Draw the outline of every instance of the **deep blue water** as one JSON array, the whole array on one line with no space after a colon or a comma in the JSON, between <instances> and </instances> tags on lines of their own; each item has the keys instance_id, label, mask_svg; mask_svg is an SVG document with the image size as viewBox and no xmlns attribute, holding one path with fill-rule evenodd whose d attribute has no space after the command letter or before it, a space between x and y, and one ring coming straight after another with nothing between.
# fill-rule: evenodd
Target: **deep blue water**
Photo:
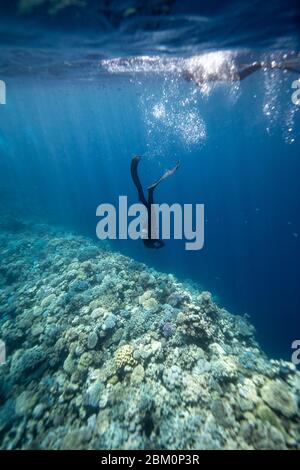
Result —
<instances>
[{"instance_id":1,"label":"deep blue water","mask_svg":"<svg viewBox=\"0 0 300 470\"><path fill-rule=\"evenodd\" d=\"M7 79L7 104L0 107L0 186L3 212L26 219L31 217L60 225L94 237L97 220L95 216L96 208L102 202L117 203L119 195L128 195L130 204L138 200L130 176L130 162L133 155L142 154L141 177L146 186L178 160L182 163L177 173L161 184L155 193L156 202L205 203L205 247L199 252L184 251L183 242L168 241L164 249L150 252L138 241L112 242L112 247L161 270L174 273L181 278L193 279L215 295L222 306L235 313L248 313L256 327L259 340L268 354L290 358L292 341L299 336L300 213L299 182L300 172L299 149L300 113L291 100L291 83L299 77L293 73L259 71L239 84L216 83L211 90L199 90L195 84L184 81L179 74L162 73L154 74L105 74L93 80L47 79L11 77Z\"/></svg>"},{"instance_id":2,"label":"deep blue water","mask_svg":"<svg viewBox=\"0 0 300 470\"><path fill-rule=\"evenodd\" d=\"M161 270L175 273L178 277L193 279L212 292L223 306L235 313L248 313L256 326L258 337L268 354L290 358L290 343L299 336L300 297L298 287L300 258L299 185L300 168L299 157L299 107L291 103L292 83L300 74L280 71L259 71L239 84L205 82L202 89L182 78L182 60L214 50L220 59L224 50L233 50L237 62L248 63L254 60L282 60L283 54L298 56L300 5L296 0L211 2L159 0L146 1L132 0L86 0L85 7L69 2L40 2L39 6L27 9L21 8L35 3L12 0L0 2L0 80L5 80L7 87L7 105L0 105L0 212L14 217L44 220L95 237L96 207L103 202L117 203L119 195L128 195L130 202L136 202L137 196L130 177L129 166L133 155L142 154L141 174L145 187L179 159L181 163L179 171L159 187L155 194L157 202L205 203L205 246L200 252L186 252L182 242L169 241L163 251L147 251L140 242L125 241L112 243L112 247ZM205 64L209 64L210 56L205 56ZM109 62L112 57L122 61Z\"/></svg>"},{"instance_id":3,"label":"deep blue water","mask_svg":"<svg viewBox=\"0 0 300 470\"><path fill-rule=\"evenodd\" d=\"M38 68L49 66L53 73L57 73L63 59L67 57L69 62L76 60L75 69L79 65L92 63L95 57L118 57L127 55L164 54L181 55L191 55L202 50L244 48L255 50L299 50L300 39L299 34L300 8L298 0L273 0L268 2L260 0L211 0L206 2L195 0L86 0L79 1L49 0L32 1L28 0L2 0L0 7L1 18L0 27L1 46L8 45L19 53L16 57L14 50L3 51L0 60L1 68L11 71L16 64L23 73L32 73ZM30 72L22 67L22 54L32 55Z\"/></svg>"}]
</instances>

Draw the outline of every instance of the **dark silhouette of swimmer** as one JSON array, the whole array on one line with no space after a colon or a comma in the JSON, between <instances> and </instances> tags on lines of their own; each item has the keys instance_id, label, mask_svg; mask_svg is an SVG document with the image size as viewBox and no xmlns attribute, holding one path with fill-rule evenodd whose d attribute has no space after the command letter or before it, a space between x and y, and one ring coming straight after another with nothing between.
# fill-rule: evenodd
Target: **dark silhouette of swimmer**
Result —
<instances>
[{"instance_id":1,"label":"dark silhouette of swimmer","mask_svg":"<svg viewBox=\"0 0 300 470\"><path fill-rule=\"evenodd\" d=\"M144 245L148 248L153 248L157 249L161 248L165 245L163 241L156 238L151 238L155 233L154 227L155 223L152 216L151 205L154 204L153 194L155 189L160 183L162 181L173 174L179 167L179 162L171 169L167 170L159 179L147 188L148 194L148 199L145 198L143 190L138 174L138 165L141 159L141 156L135 156L131 162L131 175L138 192L138 197L140 202L146 207L148 216L147 237L142 238Z\"/></svg>"},{"instance_id":2,"label":"dark silhouette of swimmer","mask_svg":"<svg viewBox=\"0 0 300 470\"><path fill-rule=\"evenodd\" d=\"M281 62L275 62L267 63L256 61L249 65L241 66L238 68L233 70L228 63L224 62L218 71L206 71L201 64L193 70L184 69L183 76L186 80L193 81L199 86L203 85L205 82L216 81L241 81L243 80L258 70L263 69L276 69L287 70L291 72L300 72L300 58L294 58L296 59L284 60Z\"/></svg>"}]
</instances>

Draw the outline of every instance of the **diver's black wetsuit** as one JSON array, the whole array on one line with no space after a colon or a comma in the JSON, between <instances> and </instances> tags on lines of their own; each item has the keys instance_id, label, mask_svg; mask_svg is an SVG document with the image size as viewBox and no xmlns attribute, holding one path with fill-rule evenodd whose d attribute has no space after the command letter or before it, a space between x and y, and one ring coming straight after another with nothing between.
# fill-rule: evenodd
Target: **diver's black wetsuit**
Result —
<instances>
[{"instance_id":1,"label":"diver's black wetsuit","mask_svg":"<svg viewBox=\"0 0 300 470\"><path fill-rule=\"evenodd\" d=\"M165 245L163 241L156 238L152 238L152 234L156 232L152 228L151 206L154 202L153 195L155 189L161 181L165 179L172 174L177 170L179 166L179 161L172 169L168 170L153 184L147 188L148 192L148 200L146 200L140 180L138 174L137 168L141 158L140 156L135 156L131 162L131 175L138 192L138 197L140 202L146 207L148 216L147 238L142 238L144 245L148 248L153 248L157 249L161 248Z\"/></svg>"}]
</instances>

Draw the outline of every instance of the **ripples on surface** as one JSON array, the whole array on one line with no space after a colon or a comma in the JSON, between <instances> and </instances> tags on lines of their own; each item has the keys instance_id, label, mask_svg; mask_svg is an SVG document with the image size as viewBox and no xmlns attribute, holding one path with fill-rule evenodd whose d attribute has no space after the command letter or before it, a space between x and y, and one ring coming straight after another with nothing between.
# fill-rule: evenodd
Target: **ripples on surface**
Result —
<instances>
[{"instance_id":1,"label":"ripples on surface","mask_svg":"<svg viewBox=\"0 0 300 470\"><path fill-rule=\"evenodd\" d=\"M45 76L59 76L66 74L74 76L93 77L110 68L117 66L112 61L108 67L101 68L100 60L121 57L139 57L118 62L118 70L131 68L146 71L173 71L182 66L176 57L188 57L199 56L205 51L219 50L260 51L288 51L299 50L299 28L300 8L297 1L275 0L271 2L249 1L238 2L234 0L223 2L213 0L204 5L198 1L155 0L142 2L137 0L109 0L103 1L85 0L81 1L45 0L12 0L0 2L0 33L1 47L0 74L6 76L36 74Z\"/></svg>"},{"instance_id":2,"label":"ripples on surface","mask_svg":"<svg viewBox=\"0 0 300 470\"><path fill-rule=\"evenodd\" d=\"M284 116L284 137L287 143L293 143L295 138L293 133L295 113L299 110L288 101L287 109L281 109L279 95L283 81L297 79L300 73L300 55L297 51L299 43L299 7L297 2L278 0L262 4L256 1L226 2L226 6L221 2L214 0L205 5L189 0L181 1L159 0L146 2L119 0L68 2L57 0L35 2L31 0L17 0L12 2L1 2L0 36L1 40L0 78L35 79L65 79L73 81L107 81L127 79L133 81L140 95L140 103L149 134L161 130L161 143L173 134L189 147L202 142L207 138L206 124L201 113L201 101L212 94L215 89L225 83L228 88L228 96L232 104L239 98L240 84L236 78L238 70L256 61L263 63L264 99L262 105L262 114L267 132L272 133L273 126ZM160 84L157 88L159 96L144 92L143 80L154 76L160 78ZM299 74L285 74L272 68L286 60L294 63ZM191 73L199 86L189 87L182 85ZM290 91L290 83L286 88Z\"/></svg>"}]
</instances>

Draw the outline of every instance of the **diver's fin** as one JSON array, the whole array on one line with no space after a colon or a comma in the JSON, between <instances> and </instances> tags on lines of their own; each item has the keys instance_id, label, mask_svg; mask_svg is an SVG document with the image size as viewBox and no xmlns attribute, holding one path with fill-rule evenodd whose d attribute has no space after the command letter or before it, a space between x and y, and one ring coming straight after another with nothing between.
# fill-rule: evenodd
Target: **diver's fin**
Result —
<instances>
[{"instance_id":1,"label":"diver's fin","mask_svg":"<svg viewBox=\"0 0 300 470\"><path fill-rule=\"evenodd\" d=\"M176 172L180 165L180 164L178 161L177 164L172 168L168 170L155 182L146 189L149 191L153 190L152 191L157 187L159 183Z\"/></svg>"},{"instance_id":2,"label":"diver's fin","mask_svg":"<svg viewBox=\"0 0 300 470\"><path fill-rule=\"evenodd\" d=\"M137 172L138 165L141 159L141 156L136 156L132 159L131 164L131 175L138 192L139 201L146 206L147 206L147 202L145 198L140 180L138 174L138 170Z\"/></svg>"}]
</instances>

